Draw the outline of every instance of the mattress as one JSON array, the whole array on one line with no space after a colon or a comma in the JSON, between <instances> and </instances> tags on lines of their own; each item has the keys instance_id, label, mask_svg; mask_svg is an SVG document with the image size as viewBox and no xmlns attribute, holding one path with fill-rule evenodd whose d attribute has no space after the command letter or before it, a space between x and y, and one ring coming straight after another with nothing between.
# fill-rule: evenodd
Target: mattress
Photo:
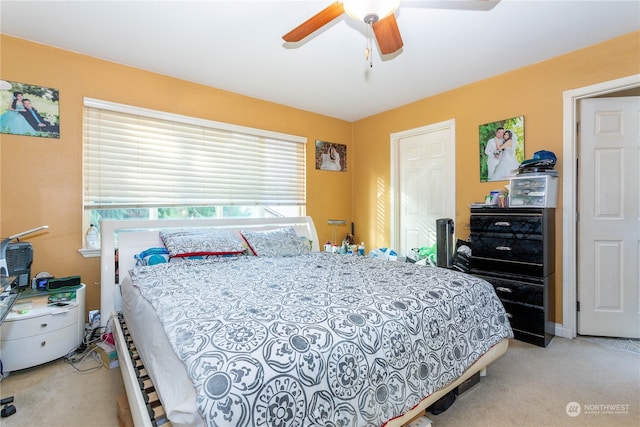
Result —
<instances>
[{"instance_id":1,"label":"mattress","mask_svg":"<svg viewBox=\"0 0 640 427\"><path fill-rule=\"evenodd\" d=\"M172 263L137 268L122 285L124 317L173 426L312 425L378 426L410 410L425 397L451 383L489 349L512 333L503 307L490 284L479 278L450 270L350 256L314 253L287 258L241 257Z\"/></svg>"},{"instance_id":2,"label":"mattress","mask_svg":"<svg viewBox=\"0 0 640 427\"><path fill-rule=\"evenodd\" d=\"M204 421L198 411L194 386L188 376L184 365L177 356L170 344L163 328L152 305L141 295L139 288L132 286L131 278L127 276L123 281L121 287L123 306L122 311L127 322L127 326L136 346L138 352L162 402L168 418L174 427L188 427L205 426Z\"/></svg>"}]
</instances>

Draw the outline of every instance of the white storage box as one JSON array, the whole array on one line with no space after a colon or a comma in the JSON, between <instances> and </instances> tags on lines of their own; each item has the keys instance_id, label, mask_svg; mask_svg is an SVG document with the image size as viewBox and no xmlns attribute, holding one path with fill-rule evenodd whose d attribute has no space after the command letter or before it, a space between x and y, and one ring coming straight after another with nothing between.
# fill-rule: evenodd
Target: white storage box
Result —
<instances>
[{"instance_id":1,"label":"white storage box","mask_svg":"<svg viewBox=\"0 0 640 427\"><path fill-rule=\"evenodd\" d=\"M526 174L510 178L510 188L508 197L510 208L518 208L520 207L557 208L558 177L540 173L541 174Z\"/></svg>"}]
</instances>

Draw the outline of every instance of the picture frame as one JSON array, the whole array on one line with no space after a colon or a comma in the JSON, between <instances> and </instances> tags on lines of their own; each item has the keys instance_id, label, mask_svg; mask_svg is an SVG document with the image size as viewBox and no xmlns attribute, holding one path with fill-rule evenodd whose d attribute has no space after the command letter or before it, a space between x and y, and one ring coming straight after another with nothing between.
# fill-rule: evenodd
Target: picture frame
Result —
<instances>
[{"instance_id":1,"label":"picture frame","mask_svg":"<svg viewBox=\"0 0 640 427\"><path fill-rule=\"evenodd\" d=\"M27 136L60 139L59 91L56 89L0 79L0 133Z\"/></svg>"},{"instance_id":2,"label":"picture frame","mask_svg":"<svg viewBox=\"0 0 640 427\"><path fill-rule=\"evenodd\" d=\"M316 141L316 170L347 172L347 145L317 140Z\"/></svg>"},{"instance_id":3,"label":"picture frame","mask_svg":"<svg viewBox=\"0 0 640 427\"><path fill-rule=\"evenodd\" d=\"M516 175L518 167L525 160L525 145L524 116L519 116L479 125L479 144L480 178L480 182L500 181L507 180L512 176Z\"/></svg>"}]
</instances>

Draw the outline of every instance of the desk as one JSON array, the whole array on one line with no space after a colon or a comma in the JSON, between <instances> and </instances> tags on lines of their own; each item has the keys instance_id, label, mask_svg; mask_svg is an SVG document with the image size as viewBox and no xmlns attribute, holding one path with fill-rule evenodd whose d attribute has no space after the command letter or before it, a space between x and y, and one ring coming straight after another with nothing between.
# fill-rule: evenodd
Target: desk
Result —
<instances>
[{"instance_id":1,"label":"desk","mask_svg":"<svg viewBox=\"0 0 640 427\"><path fill-rule=\"evenodd\" d=\"M16 288L12 289L12 286L16 283L17 276L12 276L8 277L4 276L0 276L0 288L4 290L2 292L0 295L0 326L4 320L11 310L12 307L15 303L19 295Z\"/></svg>"},{"instance_id":2,"label":"desk","mask_svg":"<svg viewBox=\"0 0 640 427\"><path fill-rule=\"evenodd\" d=\"M17 281L17 276L0 276L0 289L2 289L0 296L0 326L11 310L12 307L15 303L19 295L16 288L13 288ZM0 416L4 418L14 414L16 410L15 406L10 404L15 400L13 396L0 399L0 405L4 405L4 408L0 411ZM4 377L3 369L0 369L0 377ZM0 366L2 366L1 361L0 362Z\"/></svg>"}]
</instances>

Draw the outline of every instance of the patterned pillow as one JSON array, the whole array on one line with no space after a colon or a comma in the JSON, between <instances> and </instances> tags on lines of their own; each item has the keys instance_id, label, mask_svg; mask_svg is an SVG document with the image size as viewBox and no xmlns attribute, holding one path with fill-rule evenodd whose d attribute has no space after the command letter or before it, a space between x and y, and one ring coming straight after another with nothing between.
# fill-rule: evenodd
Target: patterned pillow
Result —
<instances>
[{"instance_id":1,"label":"patterned pillow","mask_svg":"<svg viewBox=\"0 0 640 427\"><path fill-rule=\"evenodd\" d=\"M229 231L225 230L191 229L193 230L165 231L160 231L160 237L168 250L171 257L203 257L212 255L216 256L225 255L242 255L245 251L242 245Z\"/></svg>"},{"instance_id":2,"label":"patterned pillow","mask_svg":"<svg viewBox=\"0 0 640 427\"><path fill-rule=\"evenodd\" d=\"M296 233L292 226L273 230L260 231L242 230L240 233L247 243L254 255L258 256L277 257L294 256L309 253L309 244L304 242Z\"/></svg>"}]
</instances>

